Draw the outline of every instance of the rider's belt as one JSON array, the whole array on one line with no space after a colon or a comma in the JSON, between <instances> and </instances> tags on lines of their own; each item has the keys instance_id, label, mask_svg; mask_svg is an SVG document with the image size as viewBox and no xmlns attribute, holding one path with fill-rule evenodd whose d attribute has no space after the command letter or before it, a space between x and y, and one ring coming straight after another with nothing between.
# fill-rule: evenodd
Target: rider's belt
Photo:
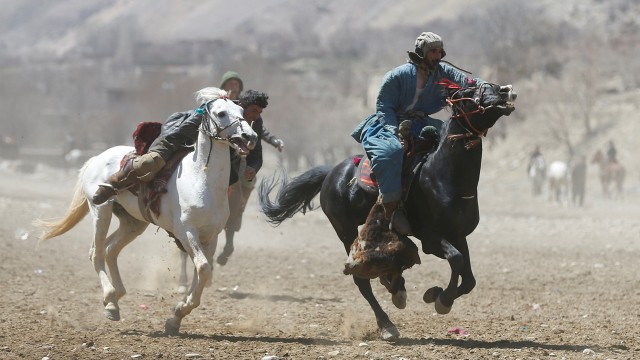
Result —
<instances>
[{"instance_id":1,"label":"rider's belt","mask_svg":"<svg viewBox=\"0 0 640 360\"><path fill-rule=\"evenodd\" d=\"M398 122L399 123L400 123L405 120L423 120L429 117L429 116L426 112L422 111L417 111L409 110L411 111L402 112L397 114Z\"/></svg>"}]
</instances>

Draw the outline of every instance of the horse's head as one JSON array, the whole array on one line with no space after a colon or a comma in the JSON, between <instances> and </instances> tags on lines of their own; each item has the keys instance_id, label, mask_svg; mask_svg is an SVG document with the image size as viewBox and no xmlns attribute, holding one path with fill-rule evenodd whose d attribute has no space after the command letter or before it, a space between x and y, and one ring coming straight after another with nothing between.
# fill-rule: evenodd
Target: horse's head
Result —
<instances>
[{"instance_id":1,"label":"horse's head","mask_svg":"<svg viewBox=\"0 0 640 360\"><path fill-rule=\"evenodd\" d=\"M201 126L200 131L213 138L228 141L240 154L245 155L254 148L257 142L257 135L248 123L243 119L243 108L227 98L225 91L217 88L205 88L196 93L205 115Z\"/></svg>"},{"instance_id":2,"label":"horse's head","mask_svg":"<svg viewBox=\"0 0 640 360\"><path fill-rule=\"evenodd\" d=\"M462 126L475 135L482 135L490 128L491 128L500 117L510 115L515 109L514 105L517 95L511 85L502 86L486 82L478 84L471 82L467 87L461 87L451 81L445 80L439 83L443 86L447 100L452 108L452 118L460 121Z\"/></svg>"}]
</instances>

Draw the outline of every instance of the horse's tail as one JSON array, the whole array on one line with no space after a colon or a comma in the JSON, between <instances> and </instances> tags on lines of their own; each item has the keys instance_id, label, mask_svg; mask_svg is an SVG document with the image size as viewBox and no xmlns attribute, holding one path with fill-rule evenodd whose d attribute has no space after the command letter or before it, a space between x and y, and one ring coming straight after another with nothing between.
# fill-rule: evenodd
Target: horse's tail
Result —
<instances>
[{"instance_id":1,"label":"horse's tail","mask_svg":"<svg viewBox=\"0 0 640 360\"><path fill-rule=\"evenodd\" d=\"M313 210L311 203L313 199L320 191L324 180L333 167L330 166L320 166L313 168L293 179L289 183L285 172L281 179L276 179L275 176L268 179L263 179L260 184L258 189L259 201L262 212L266 215L270 223L277 225L299 212L306 213L307 210ZM270 200L269 195L279 182L281 186L274 201Z\"/></svg>"},{"instance_id":2,"label":"horse's tail","mask_svg":"<svg viewBox=\"0 0 640 360\"><path fill-rule=\"evenodd\" d=\"M61 219L47 220L35 220L34 225L44 230L39 240L46 240L64 234L76 225L86 216L89 211L88 201L83 190L83 175L89 162L88 160L79 172L78 178L74 190L74 195L65 215Z\"/></svg>"}]
</instances>

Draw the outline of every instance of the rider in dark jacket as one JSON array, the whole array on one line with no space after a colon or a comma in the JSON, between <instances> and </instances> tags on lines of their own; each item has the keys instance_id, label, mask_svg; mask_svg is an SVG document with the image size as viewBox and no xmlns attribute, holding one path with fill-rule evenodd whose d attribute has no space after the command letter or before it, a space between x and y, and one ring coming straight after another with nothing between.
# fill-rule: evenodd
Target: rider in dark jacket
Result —
<instances>
[{"instance_id":1,"label":"rider in dark jacket","mask_svg":"<svg viewBox=\"0 0 640 360\"><path fill-rule=\"evenodd\" d=\"M93 204L100 205L116 194L118 190L128 187L133 183L135 178L144 182L150 181L163 168L166 163L180 148L193 145L198 138L198 130L203 118L202 112L197 109L172 114L163 125L160 136L152 143L147 153L135 158L130 166L126 166L117 172L108 179L107 183L100 186L92 198ZM245 112L245 120L256 123L257 117L251 119L252 115L246 113L248 108L250 113L258 111L258 115L267 105L268 95L252 90L247 90L252 96L241 97L239 102ZM253 164L259 168L262 164L262 147L257 145L251 152L255 153L252 158ZM257 132L257 124L252 127ZM259 131L258 136L263 132Z\"/></svg>"}]
</instances>

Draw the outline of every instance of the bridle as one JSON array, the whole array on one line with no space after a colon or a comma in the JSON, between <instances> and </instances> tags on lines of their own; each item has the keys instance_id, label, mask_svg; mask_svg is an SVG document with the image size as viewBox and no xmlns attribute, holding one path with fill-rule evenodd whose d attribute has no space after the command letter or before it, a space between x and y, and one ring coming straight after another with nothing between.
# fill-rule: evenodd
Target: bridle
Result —
<instances>
[{"instance_id":1,"label":"bridle","mask_svg":"<svg viewBox=\"0 0 640 360\"><path fill-rule=\"evenodd\" d=\"M488 129L480 130L473 126L470 120L470 116L476 114L482 114L488 109L494 107L494 105L485 107L480 104L484 91L484 87L494 85L489 83L482 83L475 88L479 88L473 93L478 95L472 98L466 97L455 98L456 95L463 90L467 90L470 88L463 88L459 87L451 96L447 97L446 102L452 109L452 114L451 119L456 120L461 127L466 130L466 133L460 134L452 134L447 136L447 139L453 141L465 139L465 149L468 150L480 144L481 138L486 136ZM470 101L476 108L470 111L465 111L463 105ZM452 88L453 84L443 84Z\"/></svg>"},{"instance_id":2,"label":"bridle","mask_svg":"<svg viewBox=\"0 0 640 360\"><path fill-rule=\"evenodd\" d=\"M199 131L209 137L212 141L214 140L229 143L230 147L232 145L229 138L224 138L219 135L229 128L240 123L241 122L239 118L234 119L227 126L222 126L216 118L211 116L209 109L209 105L216 100L212 100L211 100L195 111L204 116L204 117L199 127ZM217 100L221 99L228 100L227 96L216 99ZM215 128L216 129L212 129L211 124L212 122Z\"/></svg>"},{"instance_id":3,"label":"bridle","mask_svg":"<svg viewBox=\"0 0 640 360\"><path fill-rule=\"evenodd\" d=\"M220 99L229 100L228 97L224 96L206 103L196 110L196 112L204 116L198 130L208 137L210 141L210 147L204 169L206 171L210 158L214 141L222 142L230 147L235 148L236 145L232 143L229 137L221 137L220 134L229 128L235 125L241 124L240 118L233 119L227 126L223 126L218 122L216 117L211 116L209 109L209 105L213 102ZM213 130L210 124L213 124L215 128Z\"/></svg>"}]
</instances>

